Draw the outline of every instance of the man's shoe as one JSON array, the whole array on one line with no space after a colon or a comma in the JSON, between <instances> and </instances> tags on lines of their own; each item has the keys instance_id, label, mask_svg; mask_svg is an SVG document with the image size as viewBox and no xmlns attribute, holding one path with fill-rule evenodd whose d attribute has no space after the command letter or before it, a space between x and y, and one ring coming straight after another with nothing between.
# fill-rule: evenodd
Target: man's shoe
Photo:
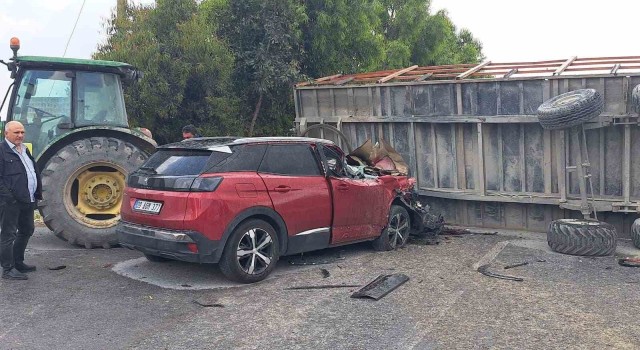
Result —
<instances>
[{"instance_id":1,"label":"man's shoe","mask_svg":"<svg viewBox=\"0 0 640 350\"><path fill-rule=\"evenodd\" d=\"M16 262L14 266L18 271L22 273L26 273L36 271L36 266L32 265L29 265L22 262Z\"/></svg>"},{"instance_id":2,"label":"man's shoe","mask_svg":"<svg viewBox=\"0 0 640 350\"><path fill-rule=\"evenodd\" d=\"M12 270L4 270L2 274L2 278L4 279L15 280L27 280L28 276L14 268L10 269Z\"/></svg>"}]
</instances>

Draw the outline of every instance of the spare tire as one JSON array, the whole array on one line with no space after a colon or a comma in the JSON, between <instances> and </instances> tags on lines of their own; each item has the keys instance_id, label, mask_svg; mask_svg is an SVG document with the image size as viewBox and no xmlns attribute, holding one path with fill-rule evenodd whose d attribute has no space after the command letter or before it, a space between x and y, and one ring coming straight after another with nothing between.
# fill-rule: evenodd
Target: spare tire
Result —
<instances>
[{"instance_id":1,"label":"spare tire","mask_svg":"<svg viewBox=\"0 0 640 350\"><path fill-rule=\"evenodd\" d=\"M631 230L631 236L633 244L636 248L640 249L640 219L636 219L632 225Z\"/></svg>"},{"instance_id":2,"label":"spare tire","mask_svg":"<svg viewBox=\"0 0 640 350\"><path fill-rule=\"evenodd\" d=\"M547 240L550 248L556 252L573 255L586 256L607 256L615 253L617 241L617 234L615 229L611 224L593 220L569 219L559 219L551 222L547 234Z\"/></svg>"},{"instance_id":3,"label":"spare tire","mask_svg":"<svg viewBox=\"0 0 640 350\"><path fill-rule=\"evenodd\" d=\"M601 114L604 108L604 102L600 93L594 89L581 89L568 92L554 97L542 103L538 108L537 113L539 121L542 127L550 130L568 128L596 118Z\"/></svg>"},{"instance_id":4,"label":"spare tire","mask_svg":"<svg viewBox=\"0 0 640 350\"><path fill-rule=\"evenodd\" d=\"M640 113L640 84L637 84L632 91L632 106L636 113Z\"/></svg>"}]
</instances>

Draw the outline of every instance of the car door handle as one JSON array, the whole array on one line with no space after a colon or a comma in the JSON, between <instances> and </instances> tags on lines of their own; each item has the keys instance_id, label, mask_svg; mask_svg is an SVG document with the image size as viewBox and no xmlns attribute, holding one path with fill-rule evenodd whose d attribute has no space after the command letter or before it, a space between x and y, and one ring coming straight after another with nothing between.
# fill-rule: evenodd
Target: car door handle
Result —
<instances>
[{"instance_id":1,"label":"car door handle","mask_svg":"<svg viewBox=\"0 0 640 350\"><path fill-rule=\"evenodd\" d=\"M277 192L285 193L288 192L291 190L291 187L282 185L277 187L272 191Z\"/></svg>"},{"instance_id":2,"label":"car door handle","mask_svg":"<svg viewBox=\"0 0 640 350\"><path fill-rule=\"evenodd\" d=\"M337 189L341 191L345 191L349 190L349 186L347 184L341 183L336 186Z\"/></svg>"}]
</instances>

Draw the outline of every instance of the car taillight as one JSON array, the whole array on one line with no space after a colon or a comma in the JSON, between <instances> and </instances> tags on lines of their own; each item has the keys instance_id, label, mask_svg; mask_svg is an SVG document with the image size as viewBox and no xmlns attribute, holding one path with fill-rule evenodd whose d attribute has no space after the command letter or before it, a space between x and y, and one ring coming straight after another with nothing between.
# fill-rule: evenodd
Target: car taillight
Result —
<instances>
[{"instance_id":1,"label":"car taillight","mask_svg":"<svg viewBox=\"0 0 640 350\"><path fill-rule=\"evenodd\" d=\"M215 191L224 178L221 177L196 177L193 181L189 189L193 192L211 192Z\"/></svg>"}]
</instances>

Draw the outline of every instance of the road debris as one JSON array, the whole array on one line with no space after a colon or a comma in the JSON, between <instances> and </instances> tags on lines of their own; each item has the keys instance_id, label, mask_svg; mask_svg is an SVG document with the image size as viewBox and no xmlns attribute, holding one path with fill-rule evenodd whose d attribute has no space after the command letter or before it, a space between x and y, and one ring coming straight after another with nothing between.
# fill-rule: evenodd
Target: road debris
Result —
<instances>
[{"instance_id":1,"label":"road debris","mask_svg":"<svg viewBox=\"0 0 640 350\"><path fill-rule=\"evenodd\" d=\"M48 270L52 270L52 271L65 269L66 267L66 265L60 265L58 266L52 267L48 267Z\"/></svg>"},{"instance_id":2,"label":"road debris","mask_svg":"<svg viewBox=\"0 0 640 350\"><path fill-rule=\"evenodd\" d=\"M409 277L403 274L392 274L388 275L381 275L368 284L352 294L351 298L369 298L377 301L409 280Z\"/></svg>"},{"instance_id":3,"label":"road debris","mask_svg":"<svg viewBox=\"0 0 640 350\"><path fill-rule=\"evenodd\" d=\"M449 227L444 227L442 230L441 234L444 235L449 235L454 236L465 235L469 234L472 235L476 234L481 235L497 235L498 233L497 231L491 232L475 232L468 229L464 229Z\"/></svg>"},{"instance_id":4,"label":"road debris","mask_svg":"<svg viewBox=\"0 0 640 350\"><path fill-rule=\"evenodd\" d=\"M296 256L289 259L288 261L290 265L306 266L309 265L321 265L334 263L340 260L344 260L346 258L340 256L336 257L326 257L320 256L322 257L306 256Z\"/></svg>"},{"instance_id":5,"label":"road debris","mask_svg":"<svg viewBox=\"0 0 640 350\"><path fill-rule=\"evenodd\" d=\"M631 267L640 267L640 258L636 257L635 258L629 257L626 258L618 259L618 264L622 266Z\"/></svg>"},{"instance_id":6,"label":"road debris","mask_svg":"<svg viewBox=\"0 0 640 350\"><path fill-rule=\"evenodd\" d=\"M360 287L360 285L358 284L341 284L337 285L317 285L301 286L297 286L284 288L284 290L304 290L319 289L323 289L344 288L349 288Z\"/></svg>"},{"instance_id":7,"label":"road debris","mask_svg":"<svg viewBox=\"0 0 640 350\"><path fill-rule=\"evenodd\" d=\"M507 280L521 282L525 280L523 278L506 275L504 275L492 272L488 270L489 266L488 263L487 265L483 265L479 267L478 267L477 271L484 275L489 277Z\"/></svg>"},{"instance_id":8,"label":"road debris","mask_svg":"<svg viewBox=\"0 0 640 350\"><path fill-rule=\"evenodd\" d=\"M222 304L218 303L216 299L212 299L204 297L205 298L196 299L192 300L193 303L203 307L213 307L222 308L225 306Z\"/></svg>"},{"instance_id":9,"label":"road debris","mask_svg":"<svg viewBox=\"0 0 640 350\"><path fill-rule=\"evenodd\" d=\"M525 266L529 264L528 262L521 262L523 263L518 263L510 265L504 266L504 269L509 269L518 267Z\"/></svg>"},{"instance_id":10,"label":"road debris","mask_svg":"<svg viewBox=\"0 0 640 350\"><path fill-rule=\"evenodd\" d=\"M109 268L113 267L113 264L112 263L108 263L104 265L103 264L103 268Z\"/></svg>"},{"instance_id":11,"label":"road debris","mask_svg":"<svg viewBox=\"0 0 640 350\"><path fill-rule=\"evenodd\" d=\"M327 269L322 268L321 267L320 272L323 278L327 278L330 277L331 274L330 273Z\"/></svg>"}]
</instances>

